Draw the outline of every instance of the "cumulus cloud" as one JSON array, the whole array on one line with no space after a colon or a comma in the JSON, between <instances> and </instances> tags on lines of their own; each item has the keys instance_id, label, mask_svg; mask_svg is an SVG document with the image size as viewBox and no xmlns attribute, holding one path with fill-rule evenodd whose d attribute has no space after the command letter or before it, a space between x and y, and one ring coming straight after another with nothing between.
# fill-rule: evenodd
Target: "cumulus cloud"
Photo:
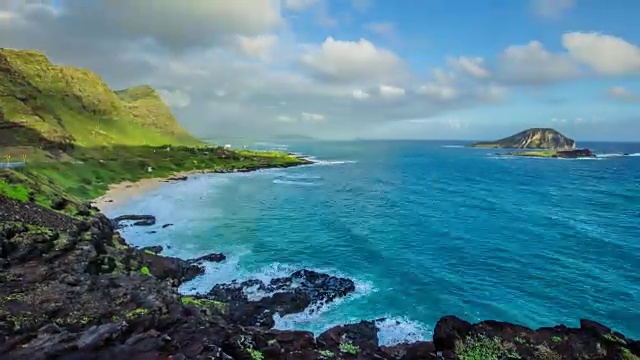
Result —
<instances>
[{"instance_id":1,"label":"cumulus cloud","mask_svg":"<svg viewBox=\"0 0 640 360\"><path fill-rule=\"evenodd\" d=\"M499 57L497 77L503 82L513 84L535 84L539 85L562 81L576 78L582 74L579 65L567 54L558 54L552 53L545 48L541 42L537 41L531 41L525 45L513 45L508 47Z\"/></svg>"},{"instance_id":2,"label":"cumulus cloud","mask_svg":"<svg viewBox=\"0 0 640 360\"><path fill-rule=\"evenodd\" d=\"M357 41L346 41L336 40L332 37L328 37L319 48L312 49L301 57L301 62L309 69L318 76L341 82L355 81L368 79L379 80L398 75L402 71L403 62L397 55L389 50L377 47L372 43L364 38Z\"/></svg>"},{"instance_id":3,"label":"cumulus cloud","mask_svg":"<svg viewBox=\"0 0 640 360\"><path fill-rule=\"evenodd\" d=\"M448 64L452 67L462 72L477 78L487 78L491 76L491 74L486 68L484 59L479 57L465 57L464 56L457 58L448 58Z\"/></svg>"},{"instance_id":4,"label":"cumulus cloud","mask_svg":"<svg viewBox=\"0 0 640 360\"><path fill-rule=\"evenodd\" d=\"M253 37L239 35L236 40L239 51L246 56L260 59L264 60L268 60L270 56L270 52L272 48L277 42L277 36L273 35L260 35Z\"/></svg>"},{"instance_id":5,"label":"cumulus cloud","mask_svg":"<svg viewBox=\"0 0 640 360\"><path fill-rule=\"evenodd\" d=\"M588 65L597 72L604 75L636 75L640 74L640 47L634 44L630 43L619 37L592 32L588 33L578 32L563 34L562 41L563 45L574 59Z\"/></svg>"},{"instance_id":6,"label":"cumulus cloud","mask_svg":"<svg viewBox=\"0 0 640 360\"><path fill-rule=\"evenodd\" d=\"M444 68L434 70L427 79L419 72L411 74L407 64L395 53L365 38L358 40L328 37L322 42L311 44L298 42L293 27L281 16L280 1L257 0L211 1L191 0L184 10L179 3L158 0L143 13L140 9L149 0L122 2L119 7L107 8L105 0L97 0L88 5L70 1L61 3L64 7L56 10L45 6L30 6L0 15L2 46L45 50L53 62L91 69L103 76L110 86L118 89L141 84L154 86L187 128L198 135L233 135L262 136L277 132L278 124L287 128L287 132L326 137L357 136L372 126L409 119L424 119L445 115L449 111L502 101L508 93L506 86L530 81L539 82L540 73L547 83L572 77L557 75L562 69L574 71L577 65L568 54L551 54L540 43L507 49L502 60L494 64L491 59L463 56L444 60ZM282 1L282 7L291 11L303 5ZM523 68L532 73L525 79L516 70ZM320 0L309 8L322 8L324 1ZM439 125L439 129L448 128L448 123Z\"/></svg>"},{"instance_id":7,"label":"cumulus cloud","mask_svg":"<svg viewBox=\"0 0 640 360\"><path fill-rule=\"evenodd\" d=\"M554 20L559 18L570 9L574 8L577 4L577 0L531 0L531 6L533 13L537 16L541 18Z\"/></svg>"},{"instance_id":8,"label":"cumulus cloud","mask_svg":"<svg viewBox=\"0 0 640 360\"><path fill-rule=\"evenodd\" d=\"M640 95L625 88L621 86L613 86L607 93L608 97L613 100L625 102L634 103L640 102Z\"/></svg>"},{"instance_id":9,"label":"cumulus cloud","mask_svg":"<svg viewBox=\"0 0 640 360\"><path fill-rule=\"evenodd\" d=\"M404 96L406 92L404 88L388 85L380 85L379 88L379 92L382 97L387 98L395 98Z\"/></svg>"}]
</instances>

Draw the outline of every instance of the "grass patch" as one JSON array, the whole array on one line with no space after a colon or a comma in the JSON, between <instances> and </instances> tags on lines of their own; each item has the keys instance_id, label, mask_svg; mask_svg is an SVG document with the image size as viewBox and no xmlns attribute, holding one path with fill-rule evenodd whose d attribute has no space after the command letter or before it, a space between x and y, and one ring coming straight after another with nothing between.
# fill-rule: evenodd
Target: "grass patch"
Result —
<instances>
[{"instance_id":1,"label":"grass patch","mask_svg":"<svg viewBox=\"0 0 640 360\"><path fill-rule=\"evenodd\" d=\"M557 343L558 343L562 342L562 338L557 336L553 336L551 339L552 342Z\"/></svg>"},{"instance_id":2,"label":"grass patch","mask_svg":"<svg viewBox=\"0 0 640 360\"><path fill-rule=\"evenodd\" d=\"M456 346L455 353L460 360L491 360L514 359L520 359L520 355L514 350L504 346L499 338L495 337L490 338L484 335L469 336L464 341L457 341Z\"/></svg>"},{"instance_id":3,"label":"grass patch","mask_svg":"<svg viewBox=\"0 0 640 360\"><path fill-rule=\"evenodd\" d=\"M133 310L126 313L125 316L126 319L131 320L147 315L149 312L149 310L144 308L137 308Z\"/></svg>"},{"instance_id":4,"label":"grass patch","mask_svg":"<svg viewBox=\"0 0 640 360\"><path fill-rule=\"evenodd\" d=\"M527 151L511 153L508 155L514 156L535 157L541 157L548 158L555 157L557 153L557 151L553 150L544 150L540 151Z\"/></svg>"},{"instance_id":5,"label":"grass patch","mask_svg":"<svg viewBox=\"0 0 640 360\"><path fill-rule=\"evenodd\" d=\"M622 359L625 360L640 360L640 357L632 353L629 349L625 348L623 348L622 351Z\"/></svg>"},{"instance_id":6,"label":"grass patch","mask_svg":"<svg viewBox=\"0 0 640 360\"><path fill-rule=\"evenodd\" d=\"M345 353L356 356L360 348L358 346L353 344L350 342L342 342L344 343L340 343L339 348L341 352Z\"/></svg>"},{"instance_id":7,"label":"grass patch","mask_svg":"<svg viewBox=\"0 0 640 360\"><path fill-rule=\"evenodd\" d=\"M189 305L197 307L204 310L205 312L209 312L212 308L222 313L228 313L228 307L226 303L219 301L207 299L198 298L191 296L184 296L180 299L183 305Z\"/></svg>"},{"instance_id":8,"label":"grass patch","mask_svg":"<svg viewBox=\"0 0 640 360\"><path fill-rule=\"evenodd\" d=\"M246 350L251 358L253 360L262 360L264 359L263 354L258 350L254 350L256 349L248 348L250 349L246 349Z\"/></svg>"},{"instance_id":9,"label":"grass patch","mask_svg":"<svg viewBox=\"0 0 640 360\"><path fill-rule=\"evenodd\" d=\"M320 350L319 353L322 357L327 358L333 358L335 355L332 351L328 350Z\"/></svg>"},{"instance_id":10,"label":"grass patch","mask_svg":"<svg viewBox=\"0 0 640 360\"><path fill-rule=\"evenodd\" d=\"M613 334L605 334L602 338L610 342L617 343L623 345L627 345L627 342L623 339L620 338Z\"/></svg>"}]
</instances>

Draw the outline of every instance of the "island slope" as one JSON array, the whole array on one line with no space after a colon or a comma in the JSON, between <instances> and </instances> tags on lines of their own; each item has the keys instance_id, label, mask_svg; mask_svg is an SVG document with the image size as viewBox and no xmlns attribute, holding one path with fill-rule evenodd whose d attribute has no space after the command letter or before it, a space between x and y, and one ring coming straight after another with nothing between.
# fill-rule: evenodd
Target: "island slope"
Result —
<instances>
[{"instance_id":1,"label":"island slope","mask_svg":"<svg viewBox=\"0 0 640 360\"><path fill-rule=\"evenodd\" d=\"M484 148L507 148L538 149L561 150L575 149L575 141L550 128L532 128L493 142L480 142L472 144L471 147Z\"/></svg>"}]
</instances>

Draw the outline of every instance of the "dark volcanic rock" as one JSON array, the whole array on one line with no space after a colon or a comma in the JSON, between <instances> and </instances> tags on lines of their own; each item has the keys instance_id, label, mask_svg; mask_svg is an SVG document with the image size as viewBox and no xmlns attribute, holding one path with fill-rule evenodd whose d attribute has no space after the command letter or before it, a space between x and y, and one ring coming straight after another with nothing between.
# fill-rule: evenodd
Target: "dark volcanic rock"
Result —
<instances>
[{"instance_id":1,"label":"dark volcanic rock","mask_svg":"<svg viewBox=\"0 0 640 360\"><path fill-rule=\"evenodd\" d=\"M163 247L160 245L155 245L157 246L152 246L144 247L140 249L142 251L155 253L153 254L159 254L163 251Z\"/></svg>"},{"instance_id":2,"label":"dark volcanic rock","mask_svg":"<svg viewBox=\"0 0 640 360\"><path fill-rule=\"evenodd\" d=\"M374 359L389 360L470 359L637 360L640 356L640 343L593 321L581 319L579 328L559 326L536 329L498 321L488 321L472 324L453 316L444 317L436 324L433 340L390 346L379 346L377 321L368 321L335 327L326 331L315 340L312 333L304 331L284 331L271 329L274 313L289 314L331 301L355 290L351 280L305 270L266 283L256 280L215 286L208 296L180 297L176 287L202 271L190 261L149 254L129 247L106 216L97 214L81 219L73 219L34 204L10 201L0 198L0 299L0 359L23 360L116 360L176 360L180 359L267 360ZM222 254L211 254L197 260L217 260ZM15 222L19 218L30 222ZM258 323L266 326L249 326Z\"/></svg>"},{"instance_id":3,"label":"dark volcanic rock","mask_svg":"<svg viewBox=\"0 0 640 360\"><path fill-rule=\"evenodd\" d=\"M122 222L129 221L134 221L133 226L150 226L155 224L156 220L155 216L151 215L122 215L112 219L115 228L119 228L123 227Z\"/></svg>"},{"instance_id":4,"label":"dark volcanic rock","mask_svg":"<svg viewBox=\"0 0 640 360\"><path fill-rule=\"evenodd\" d=\"M562 158L582 158L595 157L595 155L591 150L587 149L574 149L576 150L571 150L557 151L555 155L555 157Z\"/></svg>"},{"instance_id":5,"label":"dark volcanic rock","mask_svg":"<svg viewBox=\"0 0 640 360\"><path fill-rule=\"evenodd\" d=\"M171 226L172 226L174 225L170 223L169 224L165 224L161 227L164 229L167 228Z\"/></svg>"},{"instance_id":6,"label":"dark volcanic rock","mask_svg":"<svg viewBox=\"0 0 640 360\"><path fill-rule=\"evenodd\" d=\"M273 314L278 313L282 316L289 314L301 312L310 307L310 312L315 312L314 307L320 306L355 291L355 286L352 280L323 274L308 270L300 270L287 277L274 279L267 284L259 280L249 280L241 283L217 284L207 295L214 299L230 303L233 315L233 320L242 325L253 325L273 327Z\"/></svg>"},{"instance_id":7,"label":"dark volcanic rock","mask_svg":"<svg viewBox=\"0 0 640 360\"><path fill-rule=\"evenodd\" d=\"M219 253L211 253L198 258L188 260L188 262L192 264L199 263L204 261L213 262L220 262L224 261L226 258L225 254Z\"/></svg>"}]
</instances>

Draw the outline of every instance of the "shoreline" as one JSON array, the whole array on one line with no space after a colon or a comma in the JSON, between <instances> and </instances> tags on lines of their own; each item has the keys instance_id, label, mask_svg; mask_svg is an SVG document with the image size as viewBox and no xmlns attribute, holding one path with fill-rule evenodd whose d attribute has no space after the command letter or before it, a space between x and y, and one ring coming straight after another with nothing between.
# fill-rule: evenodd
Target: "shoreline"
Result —
<instances>
[{"instance_id":1,"label":"shoreline","mask_svg":"<svg viewBox=\"0 0 640 360\"><path fill-rule=\"evenodd\" d=\"M184 177L216 173L220 174L231 173L243 173L269 169L286 168L303 166L315 164L317 162L304 158L299 158L301 163L278 165L261 165L245 168L229 170L218 170L214 169L208 170L193 170L176 172L164 177L160 177L144 178L137 181L126 181L109 185L109 189L101 196L90 201L91 205L96 207L103 214L113 208L122 205L134 197L142 195L156 189L165 183L168 184L189 180Z\"/></svg>"}]
</instances>

